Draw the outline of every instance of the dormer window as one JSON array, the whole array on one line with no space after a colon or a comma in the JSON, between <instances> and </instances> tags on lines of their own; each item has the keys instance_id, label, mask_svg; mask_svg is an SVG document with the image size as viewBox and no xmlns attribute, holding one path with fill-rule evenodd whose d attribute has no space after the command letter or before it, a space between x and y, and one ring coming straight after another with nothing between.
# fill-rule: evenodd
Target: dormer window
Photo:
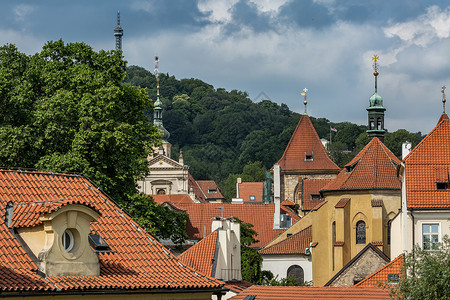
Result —
<instances>
[{"instance_id":1,"label":"dormer window","mask_svg":"<svg viewBox=\"0 0 450 300\"><path fill-rule=\"evenodd\" d=\"M217 189L208 189L208 193L217 193Z\"/></svg>"},{"instance_id":2,"label":"dormer window","mask_svg":"<svg viewBox=\"0 0 450 300\"><path fill-rule=\"evenodd\" d=\"M320 194L311 194L310 197L311 200L315 200L318 201L316 200L321 200Z\"/></svg>"},{"instance_id":3,"label":"dormer window","mask_svg":"<svg viewBox=\"0 0 450 300\"><path fill-rule=\"evenodd\" d=\"M353 171L353 170L356 166L359 161L356 162L351 165L345 166L346 170L346 173L349 173Z\"/></svg>"},{"instance_id":4,"label":"dormer window","mask_svg":"<svg viewBox=\"0 0 450 300\"><path fill-rule=\"evenodd\" d=\"M66 229L63 234L62 237L62 244L65 251L69 252L73 249L74 245L74 236L71 230L70 229Z\"/></svg>"},{"instance_id":5,"label":"dormer window","mask_svg":"<svg viewBox=\"0 0 450 300\"><path fill-rule=\"evenodd\" d=\"M250 195L249 197L250 201L255 201L255 196L254 195Z\"/></svg>"},{"instance_id":6,"label":"dormer window","mask_svg":"<svg viewBox=\"0 0 450 300\"><path fill-rule=\"evenodd\" d=\"M309 154L305 152L305 161L313 161L313 154L312 152Z\"/></svg>"},{"instance_id":7,"label":"dormer window","mask_svg":"<svg viewBox=\"0 0 450 300\"><path fill-rule=\"evenodd\" d=\"M89 242L91 246L97 253L100 252L114 252L99 234L89 234Z\"/></svg>"}]
</instances>

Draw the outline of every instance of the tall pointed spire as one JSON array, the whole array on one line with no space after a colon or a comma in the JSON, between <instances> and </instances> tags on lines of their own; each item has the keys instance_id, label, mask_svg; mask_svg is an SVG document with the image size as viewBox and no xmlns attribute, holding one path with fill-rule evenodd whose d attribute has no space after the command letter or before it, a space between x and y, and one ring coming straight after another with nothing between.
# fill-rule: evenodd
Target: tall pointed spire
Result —
<instances>
[{"instance_id":1,"label":"tall pointed spire","mask_svg":"<svg viewBox=\"0 0 450 300\"><path fill-rule=\"evenodd\" d=\"M305 88L303 89L303 93L300 94L303 96L304 96L304 102L303 100L304 106L304 115L308 114L307 113L307 94L308 90L309 89Z\"/></svg>"},{"instance_id":2,"label":"tall pointed spire","mask_svg":"<svg viewBox=\"0 0 450 300\"><path fill-rule=\"evenodd\" d=\"M117 14L117 24L115 29L114 30L114 35L116 39L116 46L115 46L117 51L122 50L122 42L123 30L120 25L120 11L118 11Z\"/></svg>"},{"instance_id":3,"label":"tall pointed spire","mask_svg":"<svg viewBox=\"0 0 450 300\"><path fill-rule=\"evenodd\" d=\"M384 111L386 110L383 106L383 101L382 97L378 94L377 87L377 79L379 74L378 72L379 66L378 64L379 56L375 54L372 58L374 71L373 76L374 74L375 80L375 90L374 94L370 97L369 102L370 106L367 108L368 114L368 128L367 132L370 139L374 137L378 137L382 142L384 137L385 132L384 125Z\"/></svg>"},{"instance_id":4,"label":"tall pointed spire","mask_svg":"<svg viewBox=\"0 0 450 300\"><path fill-rule=\"evenodd\" d=\"M160 100L160 88L159 67L159 60L158 56L155 56L155 63L154 76L156 77L157 83L157 98L154 104L154 123L155 127L157 127L161 130L163 134L162 137L162 141L167 143L170 136L170 133L165 129L163 125L162 110L162 103Z\"/></svg>"}]
</instances>

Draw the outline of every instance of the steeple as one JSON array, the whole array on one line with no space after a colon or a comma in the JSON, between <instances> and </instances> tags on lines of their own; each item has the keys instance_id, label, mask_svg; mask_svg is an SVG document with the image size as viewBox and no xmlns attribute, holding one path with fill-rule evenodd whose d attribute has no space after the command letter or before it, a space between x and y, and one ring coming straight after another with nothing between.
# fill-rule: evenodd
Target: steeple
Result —
<instances>
[{"instance_id":1,"label":"steeple","mask_svg":"<svg viewBox=\"0 0 450 300\"><path fill-rule=\"evenodd\" d=\"M449 118L445 111L446 96L445 93L446 86L443 86L441 91L442 95L443 111L443 112L438 122L439 124L442 120L446 119L445 120L449 119Z\"/></svg>"},{"instance_id":2,"label":"steeple","mask_svg":"<svg viewBox=\"0 0 450 300\"><path fill-rule=\"evenodd\" d=\"M306 94L308 90L309 89L305 88L303 89L303 93L300 94L304 96L304 102L303 102L305 107L304 108L304 115L307 115L307 94Z\"/></svg>"},{"instance_id":3,"label":"steeple","mask_svg":"<svg viewBox=\"0 0 450 300\"><path fill-rule=\"evenodd\" d=\"M159 66L159 60L158 56L155 56L155 65L154 74L156 78L157 82L157 98L154 104L154 126L158 128L162 131L162 136L161 138L163 143L163 147L165 151L165 155L169 157L170 157L170 144L168 141L170 134L164 127L163 125L162 110L162 103L160 100L160 93Z\"/></svg>"},{"instance_id":4,"label":"steeple","mask_svg":"<svg viewBox=\"0 0 450 300\"><path fill-rule=\"evenodd\" d=\"M375 54L372 58L373 62L374 73L375 79L375 90L374 94L370 97L369 102L370 106L367 108L368 114L368 128L367 132L370 139L374 137L378 137L382 142L384 137L385 132L384 125L384 111L386 110L383 106L383 101L382 97L378 94L377 87L377 78L379 74L378 71L378 64L379 56Z\"/></svg>"},{"instance_id":5,"label":"steeple","mask_svg":"<svg viewBox=\"0 0 450 300\"><path fill-rule=\"evenodd\" d=\"M117 25L115 29L114 30L114 35L116 39L116 50L122 50L122 42L123 30L120 25L120 13L118 10L117 15Z\"/></svg>"}]
</instances>

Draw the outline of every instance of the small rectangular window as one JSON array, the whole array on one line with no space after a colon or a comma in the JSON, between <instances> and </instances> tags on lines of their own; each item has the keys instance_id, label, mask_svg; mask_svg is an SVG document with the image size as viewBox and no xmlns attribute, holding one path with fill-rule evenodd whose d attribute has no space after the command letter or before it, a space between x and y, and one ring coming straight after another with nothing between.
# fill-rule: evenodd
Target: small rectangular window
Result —
<instances>
[{"instance_id":1,"label":"small rectangular window","mask_svg":"<svg viewBox=\"0 0 450 300\"><path fill-rule=\"evenodd\" d=\"M445 190L447 189L447 185L449 185L445 182L438 182L436 183L437 189L438 190Z\"/></svg>"},{"instance_id":2,"label":"small rectangular window","mask_svg":"<svg viewBox=\"0 0 450 300\"><path fill-rule=\"evenodd\" d=\"M254 195L250 195L249 198L251 201L255 201L255 196Z\"/></svg>"},{"instance_id":3,"label":"small rectangular window","mask_svg":"<svg viewBox=\"0 0 450 300\"><path fill-rule=\"evenodd\" d=\"M210 189L209 188L208 193L217 193L217 190L215 189Z\"/></svg>"},{"instance_id":4,"label":"small rectangular window","mask_svg":"<svg viewBox=\"0 0 450 300\"><path fill-rule=\"evenodd\" d=\"M311 194L310 199L313 200L321 200L321 198L319 194Z\"/></svg>"},{"instance_id":5,"label":"small rectangular window","mask_svg":"<svg viewBox=\"0 0 450 300\"><path fill-rule=\"evenodd\" d=\"M423 250L431 251L432 250L438 250L439 248L439 224L422 224L422 242Z\"/></svg>"},{"instance_id":6,"label":"small rectangular window","mask_svg":"<svg viewBox=\"0 0 450 300\"><path fill-rule=\"evenodd\" d=\"M306 154L305 152L305 161L313 161L313 154L312 153L310 154Z\"/></svg>"}]
</instances>

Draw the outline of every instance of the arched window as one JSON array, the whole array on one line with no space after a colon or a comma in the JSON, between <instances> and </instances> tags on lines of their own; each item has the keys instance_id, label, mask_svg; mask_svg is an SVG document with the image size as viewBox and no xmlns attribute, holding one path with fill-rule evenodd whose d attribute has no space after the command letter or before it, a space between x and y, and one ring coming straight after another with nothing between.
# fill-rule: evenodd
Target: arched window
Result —
<instances>
[{"instance_id":1,"label":"arched window","mask_svg":"<svg viewBox=\"0 0 450 300\"><path fill-rule=\"evenodd\" d=\"M292 277L296 278L296 282L299 284L304 282L304 271L301 266L295 265L293 265L289 267L287 271L287 277Z\"/></svg>"},{"instance_id":2,"label":"arched window","mask_svg":"<svg viewBox=\"0 0 450 300\"><path fill-rule=\"evenodd\" d=\"M389 220L387 223L387 244L390 245L391 243L391 230L392 220Z\"/></svg>"},{"instance_id":3,"label":"arched window","mask_svg":"<svg viewBox=\"0 0 450 300\"><path fill-rule=\"evenodd\" d=\"M364 221L361 220L356 223L356 244L365 244L366 242L366 225Z\"/></svg>"},{"instance_id":4,"label":"arched window","mask_svg":"<svg viewBox=\"0 0 450 300\"><path fill-rule=\"evenodd\" d=\"M157 192L158 195L165 195L166 194L165 189L159 189Z\"/></svg>"}]
</instances>

